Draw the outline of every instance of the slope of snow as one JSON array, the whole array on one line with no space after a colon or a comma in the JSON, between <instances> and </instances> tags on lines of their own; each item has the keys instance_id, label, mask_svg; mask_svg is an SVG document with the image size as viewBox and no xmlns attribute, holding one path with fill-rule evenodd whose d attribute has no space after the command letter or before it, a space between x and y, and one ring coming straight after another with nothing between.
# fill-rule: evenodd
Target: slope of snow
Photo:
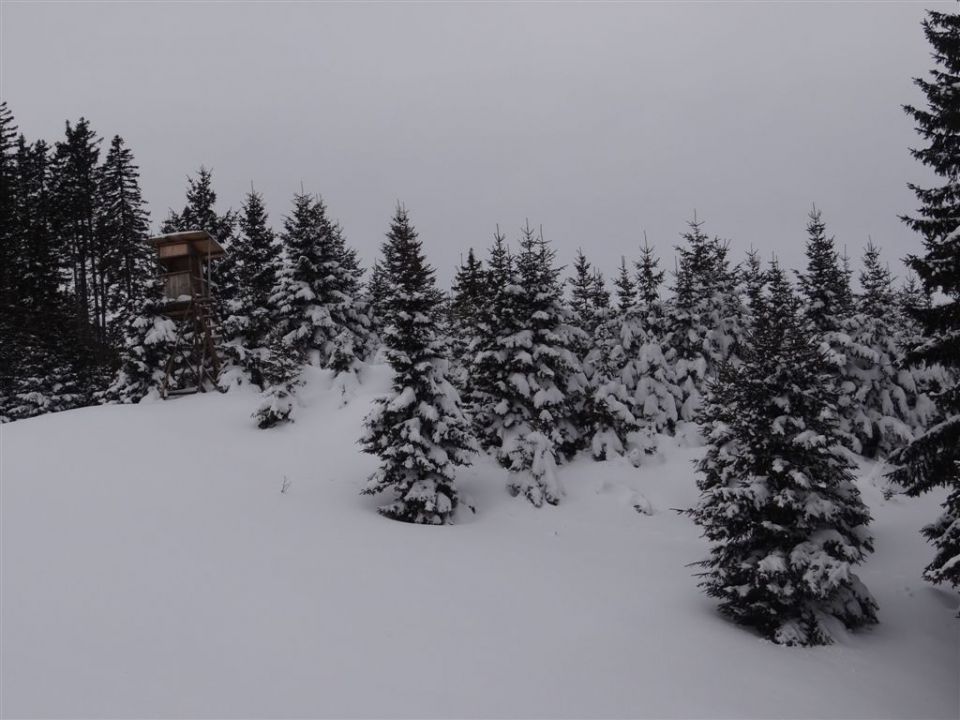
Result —
<instances>
[{"instance_id":1,"label":"slope of snow","mask_svg":"<svg viewBox=\"0 0 960 720\"><path fill-rule=\"evenodd\" d=\"M925 584L919 575L931 554L917 530L935 517L940 496L884 501L867 466L861 485L875 517L876 553L859 574L879 601L881 625L819 649L780 648L724 621L697 588L690 563L705 556L706 545L689 519L670 510L691 505L697 497L691 461L702 451L667 445L663 463L635 470L627 461L578 461L558 471L568 495L559 507L539 509L505 494L504 473L486 458L460 473L459 485L479 514L465 510L454 527L422 527L393 522L374 513L379 500L357 494L377 461L360 453L356 442L369 400L389 385L385 367L373 367L346 407L325 373L313 372L294 425L260 432L249 418L257 399L247 391L66 412L2 426L2 545L0 715L95 717L517 716L532 717L960 717L957 595Z\"/></svg>"}]
</instances>

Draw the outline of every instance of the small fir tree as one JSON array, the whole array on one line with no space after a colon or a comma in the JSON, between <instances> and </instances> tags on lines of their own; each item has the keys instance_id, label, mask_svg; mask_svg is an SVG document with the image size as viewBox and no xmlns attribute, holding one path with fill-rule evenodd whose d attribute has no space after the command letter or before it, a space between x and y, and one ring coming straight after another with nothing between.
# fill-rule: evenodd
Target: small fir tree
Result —
<instances>
[{"instance_id":1,"label":"small fir tree","mask_svg":"<svg viewBox=\"0 0 960 720\"><path fill-rule=\"evenodd\" d=\"M253 414L259 429L267 429L292 420L291 415L293 411L296 389L303 384L301 375L304 362L296 348L292 347L285 341L282 332L276 331L269 334L266 351L260 366L263 386L260 405Z\"/></svg>"}]
</instances>

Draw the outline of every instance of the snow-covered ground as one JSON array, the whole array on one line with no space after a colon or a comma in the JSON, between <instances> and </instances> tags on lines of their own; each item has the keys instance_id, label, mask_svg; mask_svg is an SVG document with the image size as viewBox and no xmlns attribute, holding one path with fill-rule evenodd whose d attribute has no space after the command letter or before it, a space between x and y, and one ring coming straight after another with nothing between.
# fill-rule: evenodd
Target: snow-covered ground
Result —
<instances>
[{"instance_id":1,"label":"snow-covered ground","mask_svg":"<svg viewBox=\"0 0 960 720\"><path fill-rule=\"evenodd\" d=\"M94 407L4 425L2 429L2 655L0 715L94 717L522 716L959 718L960 709L960 633L957 594L925 584L919 574L932 554L917 531L935 516L940 496L884 501L866 465L861 486L875 517L876 552L859 574L879 601L881 625L820 649L778 647L722 620L686 565L703 557L707 546L690 520L671 511L696 499L692 461L701 451L668 444L663 463L636 470L625 462L579 461L560 469L566 503L538 510L504 492L504 473L486 458L461 473L459 483L479 512L464 511L454 527L422 527L393 522L376 514L377 499L357 494L376 458L360 454L356 441L370 398L387 387L385 367L374 367L346 408L323 373L314 373L296 423L276 430L257 431L249 417L257 399L245 391L129 406ZM653 515L634 509L646 499Z\"/></svg>"}]
</instances>

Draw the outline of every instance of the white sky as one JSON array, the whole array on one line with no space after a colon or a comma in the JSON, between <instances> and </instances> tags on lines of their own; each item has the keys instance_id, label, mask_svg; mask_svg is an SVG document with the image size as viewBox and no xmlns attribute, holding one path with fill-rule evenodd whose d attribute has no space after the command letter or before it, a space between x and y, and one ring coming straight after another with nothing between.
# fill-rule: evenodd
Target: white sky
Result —
<instances>
[{"instance_id":1,"label":"white sky","mask_svg":"<svg viewBox=\"0 0 960 720\"><path fill-rule=\"evenodd\" d=\"M805 216L812 201L822 208L830 231L857 259L870 234L900 275L900 258L921 244L896 218L916 205L905 183L932 179L907 153L919 140L900 104L923 102L910 80L932 66L920 25L925 7L955 8L955 2L581 3L104 3L4 2L0 32L0 90L29 139L59 140L65 120L85 116L104 138L120 133L135 152L155 223L183 203L186 176L202 163L213 168L221 205L238 207L251 181L265 196L276 227L299 186L321 193L366 262L373 261L397 200L405 202L444 285L469 245L486 250L497 222L513 240L525 217L542 226L568 265L578 245L610 276L624 254L634 258L644 230L672 268L672 247L695 208L709 232L730 239L737 259L751 244L795 267L802 265Z\"/></svg>"}]
</instances>

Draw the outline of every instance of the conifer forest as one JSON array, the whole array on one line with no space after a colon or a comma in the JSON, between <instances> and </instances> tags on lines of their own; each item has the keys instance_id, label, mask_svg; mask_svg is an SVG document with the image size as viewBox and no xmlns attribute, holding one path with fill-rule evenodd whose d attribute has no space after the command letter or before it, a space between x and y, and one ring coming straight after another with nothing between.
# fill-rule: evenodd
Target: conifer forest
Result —
<instances>
[{"instance_id":1,"label":"conifer forest","mask_svg":"<svg viewBox=\"0 0 960 720\"><path fill-rule=\"evenodd\" d=\"M959 643L960 539L960 11L948 4L926 13L922 28L931 56L928 74L913 79L923 101L902 106L916 141L904 151L936 181L910 187L916 203L900 217L903 230L922 240L922 251L902 257L895 245L835 236L828 213L797 197L798 223L783 232L804 241L804 263L789 268L771 247L736 253L722 228L692 210L675 237L647 237L637 226L635 251L611 267L591 256L591 243L570 254L552 243L550 218L491 219L487 246L466 248L446 284L418 234L417 218L430 207L384 206L379 254L367 264L320 188L300 187L283 207L269 207L254 178L243 198L217 193L219 174L198 162L188 177L181 205L163 214L148 212L136 152L117 128L95 127L84 117L66 120L62 136L39 138L18 123L16 106L0 103L0 411L4 500L27 508L27 486L46 483L47 450L98 418L132 434L98 438L103 500L138 482L139 468L168 464L179 451L196 467L215 467L236 448L309 522L320 503L332 517L360 504L362 533L386 533L418 525L453 526L386 538L408 557L374 573L397 587L422 587L396 614L387 595L362 601L358 615L417 615L428 574L427 545L456 547L465 532L482 544L513 533L491 509L501 502L533 529L595 496L624 491L631 527L657 521L686 528L691 544L661 572L681 576L673 613L702 613L734 636L762 638L764 647L833 646L855 655L885 633L888 590L875 591L870 557L897 553L887 519L925 514L903 537L917 537L925 555L898 569L895 582L929 595ZM5 516L4 643L26 654L3 653L9 717L48 712L22 696L46 666L16 587L27 563L13 512ZM156 241L175 242L193 230L208 233L224 253L204 265L210 298L193 326L170 311L173 295ZM283 670L279 706L249 698L237 705L148 703L143 687L112 708L122 715L302 715L353 715L354 705L298 704L301 677ZM357 712L518 716L560 712L555 704L417 704L398 689L390 702ZM214 450L177 451L176 423L206 411ZM568 705L579 714L671 715L670 707L582 702ZM417 641L392 619L410 652L427 652L433 627L441 636L447 616L427 602L426 640ZM676 716L748 716L731 696L677 711ZM550 600L518 593L504 615L551 618ZM286 536L278 553L351 555L333 533L323 549ZM481 569L465 614L495 586L507 593L520 582ZM223 483L214 516L256 517L256 503L240 506ZM542 536L502 547L520 557L567 528L543 524ZM349 574L329 582L345 589L344 609L373 587ZM321 496L313 484L330 461L345 492ZM278 594L251 616L307 612ZM655 499L644 478L667 477L687 489ZM342 462L313 444L341 427ZM896 716L937 714L907 692ZM771 701L756 711L769 716L808 713ZM584 508L581 520L603 536L605 520ZM233 564L225 542L207 568ZM614 478L587 494L580 488L593 475ZM879 710L850 701L835 716ZM211 370L193 368L209 341ZM88 697L72 710L107 712ZM205 478L199 471L187 481L202 497ZM628 553L641 556L657 542L645 539ZM103 538L104 547L124 544L129 534ZM160 495L144 495L142 504L166 507ZM267 459L267 446L297 465ZM599 584L594 591L617 596L618 587Z\"/></svg>"}]
</instances>

